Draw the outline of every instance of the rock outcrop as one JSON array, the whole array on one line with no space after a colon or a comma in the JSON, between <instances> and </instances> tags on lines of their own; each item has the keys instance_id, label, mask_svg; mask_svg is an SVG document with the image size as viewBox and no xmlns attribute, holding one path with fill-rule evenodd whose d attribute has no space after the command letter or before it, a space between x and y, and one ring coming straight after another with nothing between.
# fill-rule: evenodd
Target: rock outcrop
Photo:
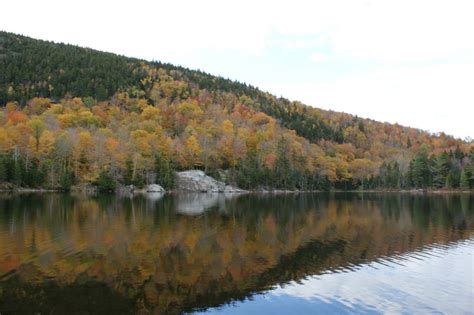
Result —
<instances>
[{"instance_id":1,"label":"rock outcrop","mask_svg":"<svg viewBox=\"0 0 474 315\"><path fill-rule=\"evenodd\" d=\"M121 186L115 190L119 193L125 194L144 193L162 193L166 192L164 188L161 186L157 184L151 184L149 185L148 185L143 188L138 188L133 185Z\"/></svg>"},{"instance_id":2,"label":"rock outcrop","mask_svg":"<svg viewBox=\"0 0 474 315\"><path fill-rule=\"evenodd\" d=\"M121 186L117 187L116 192L123 194L133 194L135 192L136 188L134 185L127 185L125 186Z\"/></svg>"},{"instance_id":3,"label":"rock outcrop","mask_svg":"<svg viewBox=\"0 0 474 315\"><path fill-rule=\"evenodd\" d=\"M203 171L197 170L188 170L190 171L176 172L176 189L181 191L198 192L215 192L238 193L245 191L232 186L225 185L225 183L218 181L211 177L206 175Z\"/></svg>"},{"instance_id":4,"label":"rock outcrop","mask_svg":"<svg viewBox=\"0 0 474 315\"><path fill-rule=\"evenodd\" d=\"M146 186L145 191L146 189L146 192L150 193L165 192L165 189L161 186L157 184L153 184Z\"/></svg>"}]
</instances>

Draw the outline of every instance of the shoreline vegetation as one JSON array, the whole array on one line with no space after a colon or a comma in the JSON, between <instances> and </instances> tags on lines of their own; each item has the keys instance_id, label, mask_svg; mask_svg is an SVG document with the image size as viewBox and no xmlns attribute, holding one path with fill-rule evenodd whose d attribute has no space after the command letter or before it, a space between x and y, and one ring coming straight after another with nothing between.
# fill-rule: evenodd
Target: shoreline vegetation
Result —
<instances>
[{"instance_id":1,"label":"shoreline vegetation","mask_svg":"<svg viewBox=\"0 0 474 315\"><path fill-rule=\"evenodd\" d=\"M267 194L302 193L399 193L422 194L439 194L474 193L474 189L391 189L385 189L353 190L340 190L336 189L332 190L292 190L270 189L263 189L243 190L239 192L222 192L200 191L191 191L175 189L168 190L161 192L148 192L144 189L137 189L132 192L125 189L119 189L112 191L104 191L100 190L96 187L89 187L86 189L72 189L68 190L58 189L30 188L20 188L0 189L0 193L84 193L88 194L107 193L120 195L121 194L171 194L179 193L218 194L258 194L262 193Z\"/></svg>"},{"instance_id":2,"label":"shoreline vegetation","mask_svg":"<svg viewBox=\"0 0 474 315\"><path fill-rule=\"evenodd\" d=\"M177 193L199 193L258 194L262 193L267 194L302 193L400 193L421 194L441 194L464 193L474 193L474 189L464 188L459 187L455 188L449 187L437 188L433 187L417 188L379 188L363 189L363 186L359 186L358 189L339 189L335 188L323 189L284 189L269 187L258 187L250 189L242 189L225 183L207 175L202 170L186 170L188 171L176 172L171 174L173 186L166 189L157 184L145 184L138 187L134 185L105 185L101 186L88 183L79 185L72 185L67 189L60 188L28 187L20 187L7 183L0 183L0 193L8 192L13 193L81 193L90 194L105 193L121 195L127 195Z\"/></svg>"}]
</instances>

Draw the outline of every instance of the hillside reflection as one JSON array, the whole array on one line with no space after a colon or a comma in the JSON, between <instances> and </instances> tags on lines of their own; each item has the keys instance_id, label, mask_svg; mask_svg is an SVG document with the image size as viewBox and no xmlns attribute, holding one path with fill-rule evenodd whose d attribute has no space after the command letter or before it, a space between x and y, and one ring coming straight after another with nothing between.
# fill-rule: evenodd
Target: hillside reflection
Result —
<instances>
[{"instance_id":1,"label":"hillside reflection","mask_svg":"<svg viewBox=\"0 0 474 315\"><path fill-rule=\"evenodd\" d=\"M0 195L0 312L80 313L85 312L132 313L177 313L216 306L245 298L279 284L301 280L308 276L351 269L356 265L409 252L433 244L447 244L472 237L474 229L474 197L470 195L440 195L430 196L402 194L307 194L226 196L221 194L138 196L133 198L122 196L51 195Z\"/></svg>"}]
</instances>

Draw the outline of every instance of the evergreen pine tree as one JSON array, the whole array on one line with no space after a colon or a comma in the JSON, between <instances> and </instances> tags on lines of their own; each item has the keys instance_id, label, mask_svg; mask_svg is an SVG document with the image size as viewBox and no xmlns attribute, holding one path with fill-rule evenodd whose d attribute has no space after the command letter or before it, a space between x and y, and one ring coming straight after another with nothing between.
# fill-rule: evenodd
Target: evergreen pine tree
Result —
<instances>
[{"instance_id":1,"label":"evergreen pine tree","mask_svg":"<svg viewBox=\"0 0 474 315\"><path fill-rule=\"evenodd\" d=\"M173 168L170 161L159 153L157 153L155 157L156 183L162 186L167 189L169 189L173 187L174 183L174 173Z\"/></svg>"},{"instance_id":2,"label":"evergreen pine tree","mask_svg":"<svg viewBox=\"0 0 474 315\"><path fill-rule=\"evenodd\" d=\"M470 162L465 168L466 172L466 176L469 182L469 186L472 187L474 187L474 149L472 149L470 153Z\"/></svg>"},{"instance_id":3,"label":"evergreen pine tree","mask_svg":"<svg viewBox=\"0 0 474 315\"><path fill-rule=\"evenodd\" d=\"M292 188L293 184L290 177L290 165L289 160L287 156L288 148L288 143L283 137L278 141L277 158L274 177L275 176L274 184L279 188Z\"/></svg>"},{"instance_id":4,"label":"evergreen pine tree","mask_svg":"<svg viewBox=\"0 0 474 315\"><path fill-rule=\"evenodd\" d=\"M100 173L96 183L99 190L109 192L114 191L116 187L116 184L113 178L109 172L105 170L104 170L100 172Z\"/></svg>"},{"instance_id":5,"label":"evergreen pine tree","mask_svg":"<svg viewBox=\"0 0 474 315\"><path fill-rule=\"evenodd\" d=\"M133 162L131 159L127 159L125 163L125 171L123 177L123 182L125 185L129 185L133 184Z\"/></svg>"},{"instance_id":6,"label":"evergreen pine tree","mask_svg":"<svg viewBox=\"0 0 474 315\"><path fill-rule=\"evenodd\" d=\"M433 186L437 188L441 188L445 186L446 182L446 178L449 171L448 161L448 157L446 153L444 152L433 159L433 165L431 169L433 174L432 179L433 177L432 182Z\"/></svg>"},{"instance_id":7,"label":"evergreen pine tree","mask_svg":"<svg viewBox=\"0 0 474 315\"><path fill-rule=\"evenodd\" d=\"M464 168L461 173L460 180L460 187L463 189L469 189L469 182L466 171Z\"/></svg>"},{"instance_id":8,"label":"evergreen pine tree","mask_svg":"<svg viewBox=\"0 0 474 315\"><path fill-rule=\"evenodd\" d=\"M430 172L429 168L428 149L424 144L420 149L418 153L415 157L413 161L412 177L415 187L420 188L424 188L430 185Z\"/></svg>"},{"instance_id":9,"label":"evergreen pine tree","mask_svg":"<svg viewBox=\"0 0 474 315\"><path fill-rule=\"evenodd\" d=\"M12 179L13 182L16 186L21 187L23 184L23 163L20 161L22 160L18 160L14 162L13 174Z\"/></svg>"},{"instance_id":10,"label":"evergreen pine tree","mask_svg":"<svg viewBox=\"0 0 474 315\"><path fill-rule=\"evenodd\" d=\"M392 168L390 163L387 165L386 166L384 179L385 185L385 187L390 188L392 187Z\"/></svg>"},{"instance_id":11,"label":"evergreen pine tree","mask_svg":"<svg viewBox=\"0 0 474 315\"><path fill-rule=\"evenodd\" d=\"M0 157L0 183L7 182L8 176L6 162L4 157Z\"/></svg>"},{"instance_id":12,"label":"evergreen pine tree","mask_svg":"<svg viewBox=\"0 0 474 315\"><path fill-rule=\"evenodd\" d=\"M410 187L414 187L415 185L413 178L414 176L413 177L414 160L412 159L409 164L409 167L407 172L405 175L405 185L407 188Z\"/></svg>"},{"instance_id":13,"label":"evergreen pine tree","mask_svg":"<svg viewBox=\"0 0 474 315\"><path fill-rule=\"evenodd\" d=\"M393 188L400 188L401 186L401 174L399 165L397 161L395 161L393 166L392 171L393 177L392 175L393 181Z\"/></svg>"},{"instance_id":14,"label":"evergreen pine tree","mask_svg":"<svg viewBox=\"0 0 474 315\"><path fill-rule=\"evenodd\" d=\"M59 186L64 190L69 190L74 183L74 172L67 170L63 172L62 172L59 177Z\"/></svg>"},{"instance_id":15,"label":"evergreen pine tree","mask_svg":"<svg viewBox=\"0 0 474 315\"><path fill-rule=\"evenodd\" d=\"M454 184L453 172L449 171L447 176L446 177L445 188L453 188Z\"/></svg>"}]
</instances>

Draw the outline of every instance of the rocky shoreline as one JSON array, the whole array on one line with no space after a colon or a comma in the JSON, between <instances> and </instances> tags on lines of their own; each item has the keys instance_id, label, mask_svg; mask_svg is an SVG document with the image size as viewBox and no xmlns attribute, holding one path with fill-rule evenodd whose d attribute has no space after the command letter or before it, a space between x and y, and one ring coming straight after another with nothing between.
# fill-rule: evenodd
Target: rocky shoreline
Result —
<instances>
[{"instance_id":1,"label":"rocky shoreline","mask_svg":"<svg viewBox=\"0 0 474 315\"><path fill-rule=\"evenodd\" d=\"M211 193L244 193L249 191L226 184L207 175L203 171L197 170L188 170L190 171L176 172L176 178L175 187L170 190L166 190L161 186L157 184L150 184L140 188L133 185L123 186L117 187L115 190L116 193L152 193L177 192L188 192ZM43 192L61 192L61 189L54 189L9 187L4 189L0 189L0 192L26 192L24 193L34 192L38 193ZM99 192L99 188L96 186L88 184L89 185L79 185L71 187L70 191L74 192L89 193L95 193Z\"/></svg>"},{"instance_id":2,"label":"rocky shoreline","mask_svg":"<svg viewBox=\"0 0 474 315\"><path fill-rule=\"evenodd\" d=\"M223 182L217 180L207 175L203 171L197 170L188 170L190 171L176 172L176 190L180 191L197 192L219 192L238 193L245 192L245 190L229 185L227 185Z\"/></svg>"},{"instance_id":3,"label":"rocky shoreline","mask_svg":"<svg viewBox=\"0 0 474 315\"><path fill-rule=\"evenodd\" d=\"M214 194L282 194L309 193L385 193L422 194L443 194L474 193L474 190L463 190L459 189L445 190L383 190L331 190L327 191L319 190L292 190L270 189L260 189L231 191L194 191L173 189L160 192L148 191L144 188L132 190L126 187L120 187L111 193L124 194L153 194L176 193L191 193ZM66 192L65 190L57 189L31 188L20 188L0 189L0 193L59 193ZM90 187L86 189L73 189L69 192L78 193L84 193L89 194L99 193L98 189L94 187Z\"/></svg>"},{"instance_id":4,"label":"rocky shoreline","mask_svg":"<svg viewBox=\"0 0 474 315\"><path fill-rule=\"evenodd\" d=\"M136 187L132 185L126 186L121 186L115 189L115 193L128 194L134 194L161 193L170 192L174 193L178 192L203 193L227 193L231 194L238 193L270 193L274 194L289 193L318 192L324 192L320 190L297 190L267 189L263 188L252 190L245 190L234 186L228 185L209 176L200 170L189 170L176 173L175 187L170 190L166 190L161 186L157 184L151 184L141 188ZM409 193L413 194L436 193L442 194L445 193L470 193L474 192L473 190L450 189L433 190L429 189L393 189L389 190L352 190L348 191L332 190L329 192L348 192L371 193ZM33 193L41 193L62 192L62 189L26 188L20 188L8 187L6 188L0 188L0 192ZM91 185L72 186L70 192L83 193L99 193L98 187Z\"/></svg>"}]
</instances>

